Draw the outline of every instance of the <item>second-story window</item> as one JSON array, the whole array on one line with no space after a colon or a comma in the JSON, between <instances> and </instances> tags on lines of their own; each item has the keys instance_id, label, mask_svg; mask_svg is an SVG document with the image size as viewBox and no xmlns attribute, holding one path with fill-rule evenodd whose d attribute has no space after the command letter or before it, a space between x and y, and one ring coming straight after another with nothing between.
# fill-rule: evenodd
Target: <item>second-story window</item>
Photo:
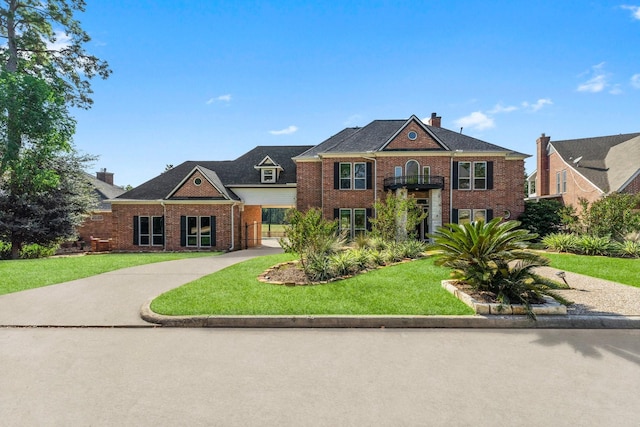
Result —
<instances>
[{"instance_id":1,"label":"second-story window","mask_svg":"<svg viewBox=\"0 0 640 427\"><path fill-rule=\"evenodd\" d=\"M474 189L478 190L482 189L483 190L487 188L487 179L486 166L486 162L474 162Z\"/></svg>"},{"instance_id":2,"label":"second-story window","mask_svg":"<svg viewBox=\"0 0 640 427\"><path fill-rule=\"evenodd\" d=\"M352 163L340 163L340 184L339 189L351 189L351 175Z\"/></svg>"},{"instance_id":3,"label":"second-story window","mask_svg":"<svg viewBox=\"0 0 640 427\"><path fill-rule=\"evenodd\" d=\"M458 189L465 190L471 190L471 162L458 162Z\"/></svg>"},{"instance_id":4,"label":"second-story window","mask_svg":"<svg viewBox=\"0 0 640 427\"><path fill-rule=\"evenodd\" d=\"M275 170L273 169L262 169L262 183L272 183L276 181L275 176Z\"/></svg>"},{"instance_id":5,"label":"second-story window","mask_svg":"<svg viewBox=\"0 0 640 427\"><path fill-rule=\"evenodd\" d=\"M476 162L464 161L454 162L453 177L453 189L468 190L484 190L493 189L493 162L489 161L480 161Z\"/></svg>"},{"instance_id":6,"label":"second-story window","mask_svg":"<svg viewBox=\"0 0 640 427\"><path fill-rule=\"evenodd\" d=\"M366 189L366 163L362 162L362 163L353 163L354 169L354 189Z\"/></svg>"}]
</instances>

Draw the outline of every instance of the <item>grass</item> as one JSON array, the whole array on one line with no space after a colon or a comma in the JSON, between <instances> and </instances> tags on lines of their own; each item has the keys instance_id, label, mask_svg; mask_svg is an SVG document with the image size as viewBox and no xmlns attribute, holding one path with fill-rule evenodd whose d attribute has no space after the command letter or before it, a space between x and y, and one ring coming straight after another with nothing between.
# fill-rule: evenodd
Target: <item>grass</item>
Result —
<instances>
[{"instance_id":1,"label":"grass","mask_svg":"<svg viewBox=\"0 0 640 427\"><path fill-rule=\"evenodd\" d=\"M640 287L640 259L619 258L596 256L588 256L571 254L547 253L543 254L551 260L551 266L563 270L616 282L636 287Z\"/></svg>"},{"instance_id":2,"label":"grass","mask_svg":"<svg viewBox=\"0 0 640 427\"><path fill-rule=\"evenodd\" d=\"M153 300L151 307L154 312L167 315L360 315L472 315L473 311L441 287L440 281L449 277L448 270L433 265L431 258L388 267L362 274L352 278L323 285L289 287L258 282L257 276L268 268L280 262L294 259L291 255L281 254L256 258L237 264L168 292Z\"/></svg>"},{"instance_id":3,"label":"grass","mask_svg":"<svg viewBox=\"0 0 640 427\"><path fill-rule=\"evenodd\" d=\"M58 257L28 260L8 260L0 261L0 295L69 281L123 268L158 262L195 257L210 256L216 254L211 252L199 252L197 253L155 253L133 254L113 254L78 256Z\"/></svg>"}]
</instances>

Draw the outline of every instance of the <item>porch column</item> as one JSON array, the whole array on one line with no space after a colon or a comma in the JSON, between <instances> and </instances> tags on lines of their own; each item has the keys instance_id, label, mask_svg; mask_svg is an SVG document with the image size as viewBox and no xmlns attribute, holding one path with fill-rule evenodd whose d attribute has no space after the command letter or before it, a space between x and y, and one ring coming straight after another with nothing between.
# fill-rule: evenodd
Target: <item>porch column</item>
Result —
<instances>
[{"instance_id":1,"label":"porch column","mask_svg":"<svg viewBox=\"0 0 640 427\"><path fill-rule=\"evenodd\" d=\"M438 227L442 226L442 189L432 189L430 192L429 203L430 209L430 213L428 221L429 223L429 232L432 233L436 231Z\"/></svg>"}]
</instances>

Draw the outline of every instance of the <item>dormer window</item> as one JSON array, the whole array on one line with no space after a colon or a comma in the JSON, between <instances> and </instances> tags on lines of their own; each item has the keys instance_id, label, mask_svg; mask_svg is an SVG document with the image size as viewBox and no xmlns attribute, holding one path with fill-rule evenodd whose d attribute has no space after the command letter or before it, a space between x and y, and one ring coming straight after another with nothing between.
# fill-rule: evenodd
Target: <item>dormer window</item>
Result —
<instances>
[{"instance_id":1,"label":"dormer window","mask_svg":"<svg viewBox=\"0 0 640 427\"><path fill-rule=\"evenodd\" d=\"M276 181L276 172L275 168L263 168L265 169L261 169L261 182L264 183L275 183Z\"/></svg>"}]
</instances>

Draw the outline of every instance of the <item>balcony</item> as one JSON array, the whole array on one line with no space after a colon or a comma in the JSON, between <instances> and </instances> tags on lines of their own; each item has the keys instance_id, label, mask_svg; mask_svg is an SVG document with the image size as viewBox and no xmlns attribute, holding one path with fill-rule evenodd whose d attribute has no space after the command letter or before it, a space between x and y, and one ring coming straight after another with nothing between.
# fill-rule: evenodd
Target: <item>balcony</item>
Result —
<instances>
[{"instance_id":1,"label":"balcony","mask_svg":"<svg viewBox=\"0 0 640 427\"><path fill-rule=\"evenodd\" d=\"M411 175L407 176L397 176L389 177L384 179L384 190L395 190L401 188L406 188L413 191L436 189L444 189L444 177L440 176L422 175Z\"/></svg>"}]
</instances>

